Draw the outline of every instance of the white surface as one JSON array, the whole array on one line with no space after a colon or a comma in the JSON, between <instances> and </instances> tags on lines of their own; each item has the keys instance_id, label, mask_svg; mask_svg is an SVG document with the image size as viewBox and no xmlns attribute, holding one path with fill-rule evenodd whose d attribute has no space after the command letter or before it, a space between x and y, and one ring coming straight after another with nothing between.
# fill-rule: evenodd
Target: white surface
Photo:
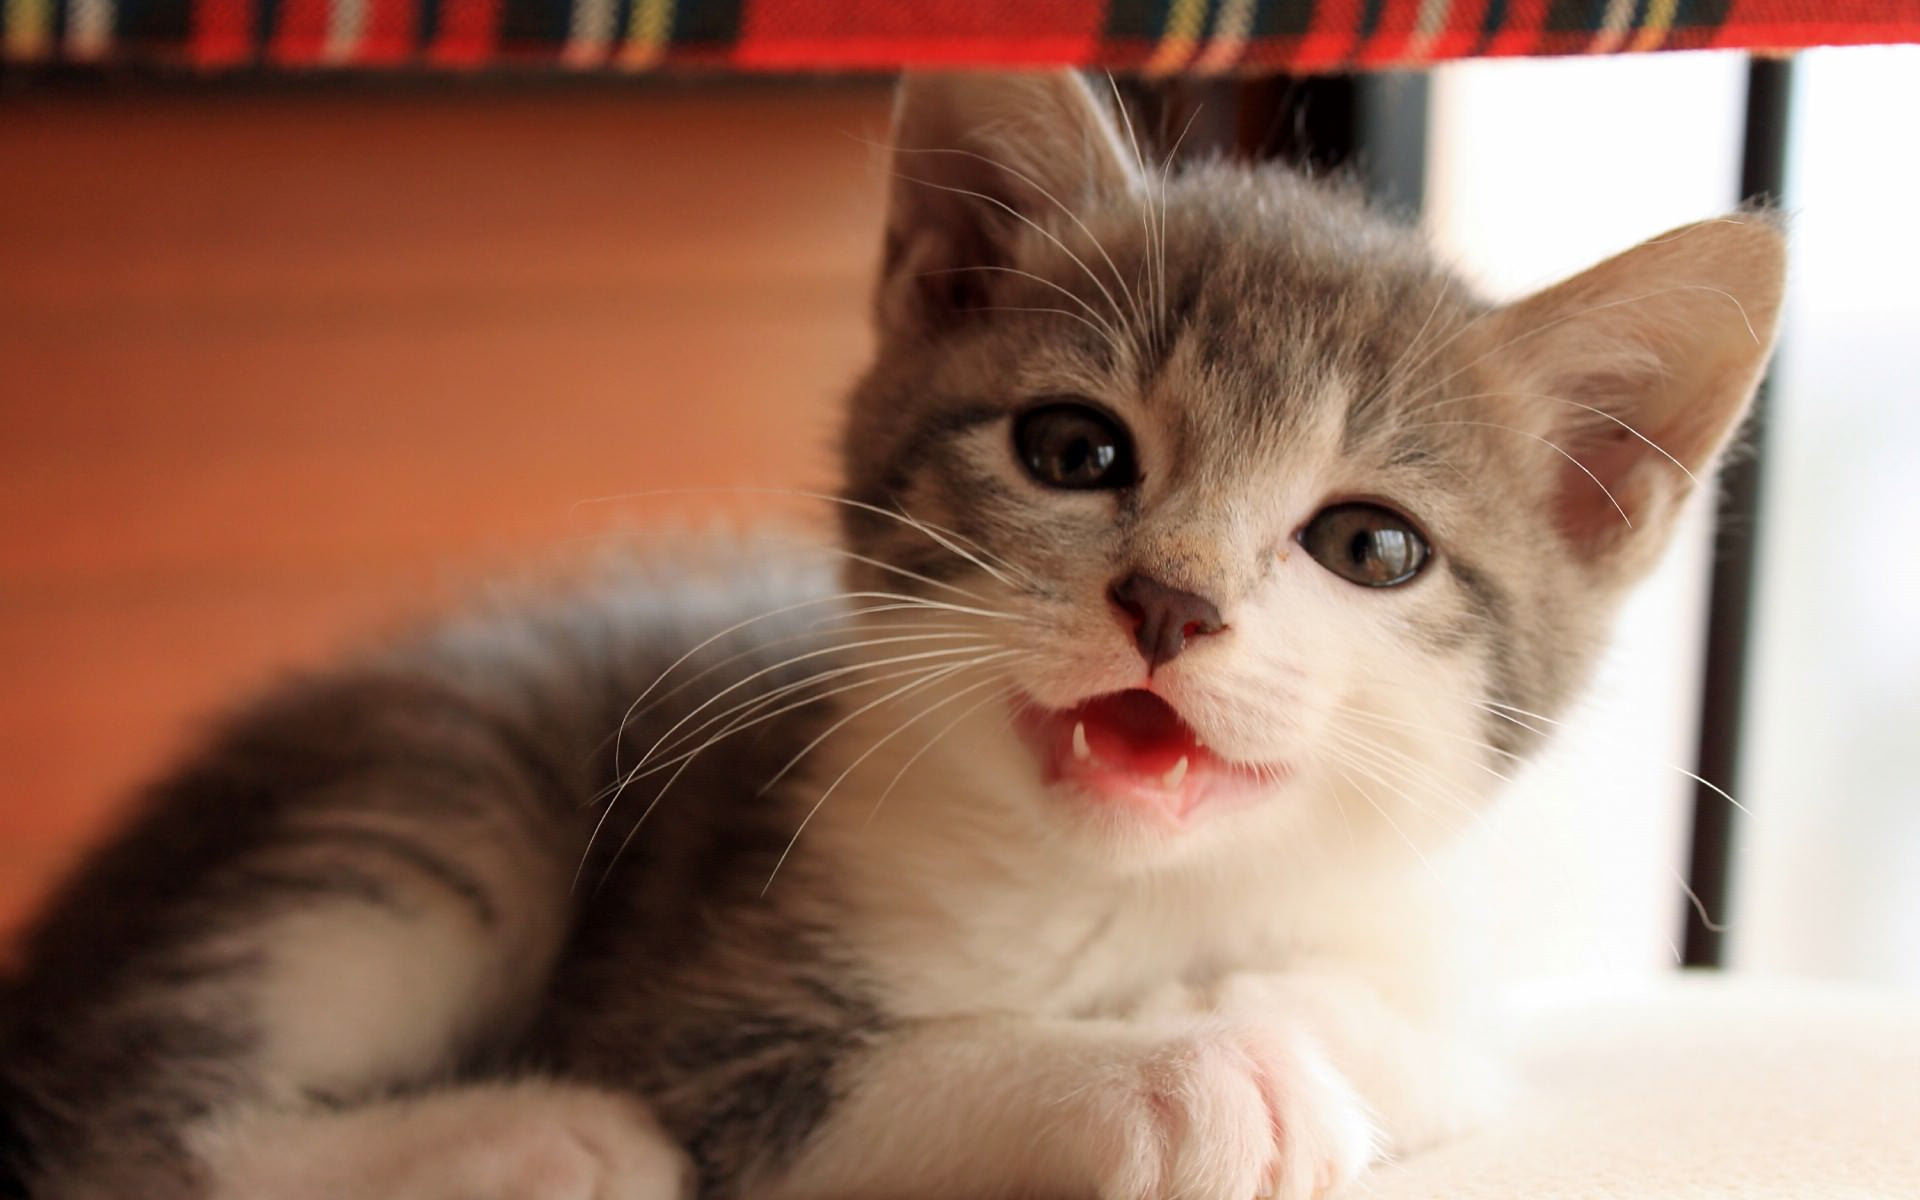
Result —
<instances>
[{"instance_id":1,"label":"white surface","mask_svg":"<svg viewBox=\"0 0 1920 1200\"><path fill-rule=\"evenodd\" d=\"M1706 978L1601 999L1538 1006L1516 1017L1513 1030L1524 1086L1506 1119L1478 1135L1373 1171L1341 1200L1908 1200L1920 1196L1920 997L1869 991Z\"/></svg>"}]
</instances>

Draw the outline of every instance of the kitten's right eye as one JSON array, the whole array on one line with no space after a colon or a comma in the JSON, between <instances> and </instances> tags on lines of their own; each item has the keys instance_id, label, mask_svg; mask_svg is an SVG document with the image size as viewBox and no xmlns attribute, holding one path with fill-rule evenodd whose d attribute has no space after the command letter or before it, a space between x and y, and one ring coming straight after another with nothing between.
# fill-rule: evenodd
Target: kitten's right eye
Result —
<instances>
[{"instance_id":1,"label":"kitten's right eye","mask_svg":"<svg viewBox=\"0 0 1920 1200\"><path fill-rule=\"evenodd\" d=\"M1137 472L1130 440L1124 427L1112 417L1091 405L1060 401L1030 409L1016 419L1012 434L1019 459L1033 479L1049 487L1082 490L1122 488L1137 482Z\"/></svg>"}]
</instances>

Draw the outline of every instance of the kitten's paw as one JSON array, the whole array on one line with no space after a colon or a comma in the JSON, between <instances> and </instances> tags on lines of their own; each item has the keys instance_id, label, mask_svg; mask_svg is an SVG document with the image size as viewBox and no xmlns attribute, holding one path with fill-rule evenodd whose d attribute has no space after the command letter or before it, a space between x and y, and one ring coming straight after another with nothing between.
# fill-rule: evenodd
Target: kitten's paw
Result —
<instances>
[{"instance_id":1,"label":"kitten's paw","mask_svg":"<svg viewBox=\"0 0 1920 1200\"><path fill-rule=\"evenodd\" d=\"M491 1125L470 1130L465 1142L468 1158L460 1173L472 1182L446 1194L502 1200L679 1200L691 1194L691 1174L684 1156L666 1140L643 1103L629 1096L578 1089L558 1089L516 1110L488 1114Z\"/></svg>"},{"instance_id":2,"label":"kitten's paw","mask_svg":"<svg viewBox=\"0 0 1920 1200\"><path fill-rule=\"evenodd\" d=\"M692 1192L692 1173L685 1157L663 1134L643 1103L628 1095L580 1087L530 1082L462 1088L328 1113L257 1113L227 1119L202 1131L196 1147L214 1183L213 1200L334 1200L339 1197L404 1197L408 1200L682 1200Z\"/></svg>"},{"instance_id":3,"label":"kitten's paw","mask_svg":"<svg viewBox=\"0 0 1920 1200\"><path fill-rule=\"evenodd\" d=\"M1362 1102L1314 1044L1302 1035L1256 1026L1234 1026L1181 1036L1158 1045L1132 1064L1094 1103L1102 1200L1254 1200L1259 1197L1302 1200L1330 1193L1356 1176L1375 1154L1375 1131Z\"/></svg>"}]
</instances>

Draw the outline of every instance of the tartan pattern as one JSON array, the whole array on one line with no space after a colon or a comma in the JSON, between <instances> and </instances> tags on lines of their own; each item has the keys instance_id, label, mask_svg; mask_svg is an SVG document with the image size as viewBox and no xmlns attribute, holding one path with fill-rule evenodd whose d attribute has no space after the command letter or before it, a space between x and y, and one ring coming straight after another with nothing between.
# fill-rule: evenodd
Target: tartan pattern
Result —
<instances>
[{"instance_id":1,"label":"tartan pattern","mask_svg":"<svg viewBox=\"0 0 1920 1200\"><path fill-rule=\"evenodd\" d=\"M897 0L0 0L0 63L144 63L211 69L349 67L454 69L514 65L622 71L684 66L756 71L888 70L906 66L1027 66L1069 64L1158 74L1403 66L1469 56L1557 55L1700 48L1783 50L1819 45L1920 41L1920 0L970 0L918 4Z\"/></svg>"}]
</instances>

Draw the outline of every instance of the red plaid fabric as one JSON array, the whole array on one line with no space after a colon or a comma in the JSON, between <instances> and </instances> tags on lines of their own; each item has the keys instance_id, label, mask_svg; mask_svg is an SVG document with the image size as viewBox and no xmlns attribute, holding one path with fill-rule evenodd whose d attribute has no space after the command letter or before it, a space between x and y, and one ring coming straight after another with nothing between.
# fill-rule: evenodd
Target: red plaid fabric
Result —
<instances>
[{"instance_id":1,"label":"red plaid fabric","mask_svg":"<svg viewBox=\"0 0 1920 1200\"><path fill-rule=\"evenodd\" d=\"M1211 73L1405 66L1470 56L1553 55L1706 48L1782 51L1806 46L1920 41L1920 0L977 0L941 5L882 0L0 0L0 59L17 63L138 62L202 67L473 67L533 63L577 70L638 70L688 65L754 71L890 70L906 66L1024 66L1065 64L1154 73Z\"/></svg>"}]
</instances>

